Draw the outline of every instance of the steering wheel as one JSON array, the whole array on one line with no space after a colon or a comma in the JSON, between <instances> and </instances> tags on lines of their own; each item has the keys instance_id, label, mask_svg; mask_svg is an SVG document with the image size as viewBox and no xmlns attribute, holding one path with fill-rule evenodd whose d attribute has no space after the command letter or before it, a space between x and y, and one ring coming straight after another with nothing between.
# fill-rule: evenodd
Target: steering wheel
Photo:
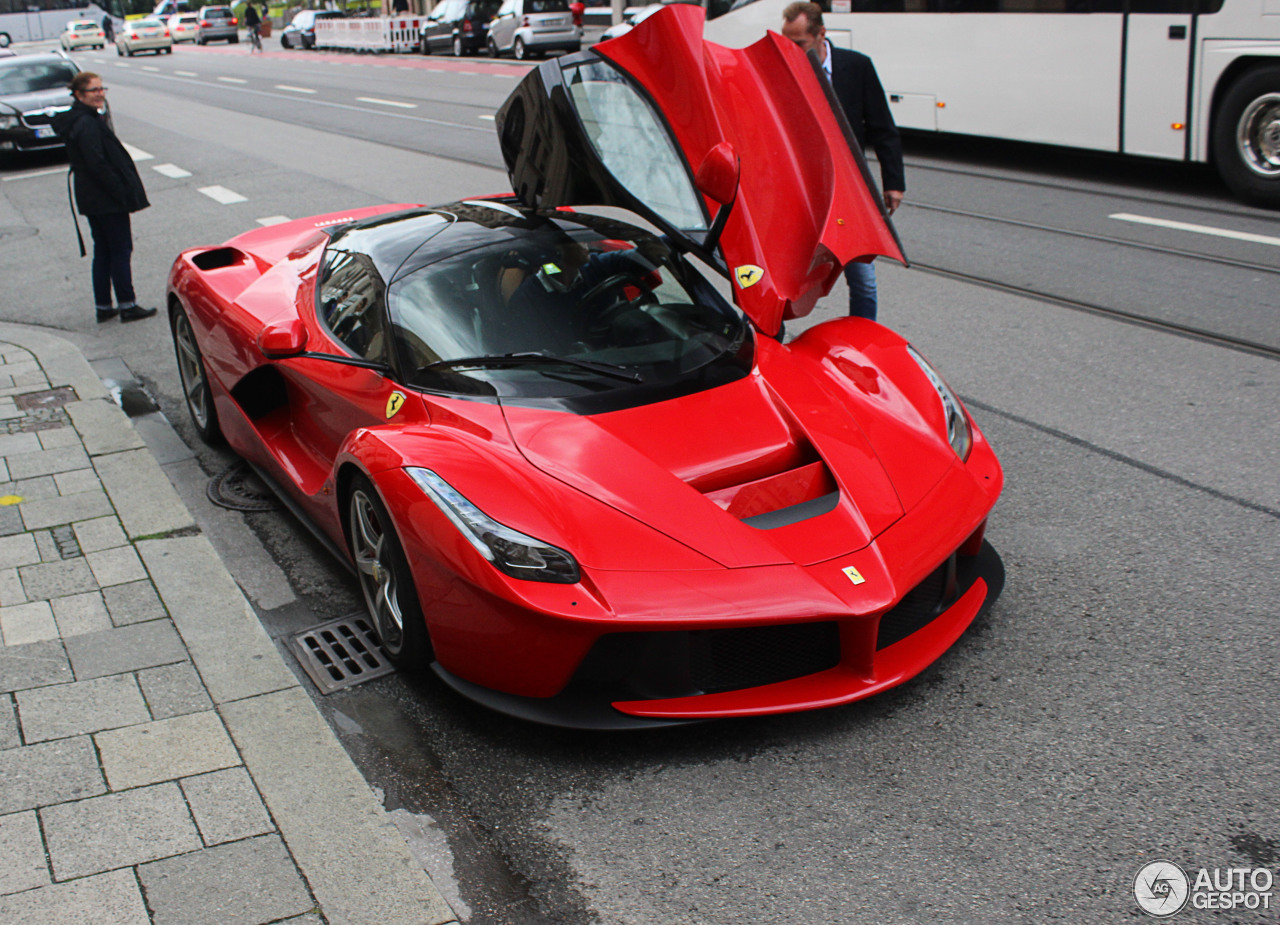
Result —
<instances>
[{"instance_id":1,"label":"steering wheel","mask_svg":"<svg viewBox=\"0 0 1280 925\"><path fill-rule=\"evenodd\" d=\"M615 286L619 287L612 298L590 321L589 328L592 333L601 333L611 326L618 315L630 308L635 303L644 304L657 301L652 293L637 283L631 274L613 274L588 289L579 299L579 304L585 307L593 300ZM629 298L622 285L635 285L640 291L640 295L633 299Z\"/></svg>"}]
</instances>

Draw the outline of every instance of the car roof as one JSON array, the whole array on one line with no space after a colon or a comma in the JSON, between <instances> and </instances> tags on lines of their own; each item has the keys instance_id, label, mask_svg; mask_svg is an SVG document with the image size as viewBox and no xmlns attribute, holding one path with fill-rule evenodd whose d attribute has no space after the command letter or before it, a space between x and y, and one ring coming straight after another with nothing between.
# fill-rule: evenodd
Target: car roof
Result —
<instances>
[{"instance_id":1,"label":"car roof","mask_svg":"<svg viewBox=\"0 0 1280 925\"><path fill-rule=\"evenodd\" d=\"M72 59L59 52L37 52L26 54L15 54L12 59L7 59L0 63L0 67L10 67L28 64L45 64L56 62L68 64L78 71L78 67Z\"/></svg>"}]
</instances>

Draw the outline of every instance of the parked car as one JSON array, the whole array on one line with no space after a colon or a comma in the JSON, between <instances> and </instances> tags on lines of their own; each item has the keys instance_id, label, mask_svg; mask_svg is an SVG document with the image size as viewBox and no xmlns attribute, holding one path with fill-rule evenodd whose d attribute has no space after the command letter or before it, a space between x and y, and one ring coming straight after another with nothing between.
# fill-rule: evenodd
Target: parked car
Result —
<instances>
[{"instance_id":1,"label":"parked car","mask_svg":"<svg viewBox=\"0 0 1280 925\"><path fill-rule=\"evenodd\" d=\"M280 39L282 47L287 49L294 48L311 49L315 47L315 23L322 19L341 18L342 14L337 11L326 11L302 10L297 13L289 24L285 26L281 33Z\"/></svg>"},{"instance_id":2,"label":"parked car","mask_svg":"<svg viewBox=\"0 0 1280 925\"><path fill-rule=\"evenodd\" d=\"M742 51L702 42L702 9L683 5L656 14L602 55L589 51L532 69L497 113L498 141L515 194L432 206L382 204L295 220L180 253L169 272L167 303L185 403L202 438L228 441L355 572L383 649L399 668L429 668L460 694L525 719L590 728L635 727L826 708L872 696L909 680L942 656L1001 591L1003 567L983 534L1004 479L994 452L954 392L904 337L867 319L836 317L780 343L781 320L805 315L855 259L903 256L893 229L806 55L774 32ZM656 233L592 207L628 207ZM702 273L723 275L732 304Z\"/></svg>"},{"instance_id":3,"label":"parked car","mask_svg":"<svg viewBox=\"0 0 1280 925\"><path fill-rule=\"evenodd\" d=\"M501 0L441 0L433 10L420 30L419 45L423 54L450 52L457 57L477 52L487 47L489 24L496 14L501 4Z\"/></svg>"},{"instance_id":4,"label":"parked car","mask_svg":"<svg viewBox=\"0 0 1280 925\"><path fill-rule=\"evenodd\" d=\"M196 40L197 45L204 45L211 41L225 41L235 43L239 43L238 20L229 6L204 6L198 12Z\"/></svg>"},{"instance_id":5,"label":"parked car","mask_svg":"<svg viewBox=\"0 0 1280 925\"><path fill-rule=\"evenodd\" d=\"M64 50L70 51L86 47L100 49L105 47L106 39L105 34L99 23L89 20L74 20L68 22L59 37L59 43Z\"/></svg>"},{"instance_id":6,"label":"parked car","mask_svg":"<svg viewBox=\"0 0 1280 925\"><path fill-rule=\"evenodd\" d=\"M70 108L74 100L67 86L81 68L59 52L8 56L0 57L0 159L7 161L21 153L63 147L63 142L55 134L51 125L53 116Z\"/></svg>"},{"instance_id":7,"label":"parked car","mask_svg":"<svg viewBox=\"0 0 1280 925\"><path fill-rule=\"evenodd\" d=\"M195 13L178 13L170 16L167 21L168 26L174 43L189 42L195 43L197 39L199 15Z\"/></svg>"},{"instance_id":8,"label":"parked car","mask_svg":"<svg viewBox=\"0 0 1280 925\"><path fill-rule=\"evenodd\" d=\"M495 18L490 22L487 48L490 55L496 57L509 52L520 60L554 51L577 52L581 47L581 32L574 24L568 0L503 0Z\"/></svg>"},{"instance_id":9,"label":"parked car","mask_svg":"<svg viewBox=\"0 0 1280 925\"><path fill-rule=\"evenodd\" d=\"M131 57L141 51L151 51L157 54L172 54L173 41L168 26L157 17L126 21L123 28L115 37L115 43L118 55Z\"/></svg>"}]
</instances>

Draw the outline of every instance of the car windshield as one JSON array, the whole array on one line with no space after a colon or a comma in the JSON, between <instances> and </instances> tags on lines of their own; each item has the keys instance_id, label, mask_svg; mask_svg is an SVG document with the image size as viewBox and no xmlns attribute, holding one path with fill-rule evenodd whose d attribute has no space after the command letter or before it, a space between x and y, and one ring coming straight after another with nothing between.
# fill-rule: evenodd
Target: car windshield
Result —
<instances>
[{"instance_id":1,"label":"car windshield","mask_svg":"<svg viewBox=\"0 0 1280 925\"><path fill-rule=\"evenodd\" d=\"M568 0L530 0L527 11L531 13L542 13L565 12L569 11Z\"/></svg>"},{"instance_id":2,"label":"car windshield","mask_svg":"<svg viewBox=\"0 0 1280 925\"><path fill-rule=\"evenodd\" d=\"M21 94L57 89L65 89L76 74L76 69L69 63L58 61L52 62L12 64L6 67L0 67L0 95Z\"/></svg>"},{"instance_id":3,"label":"car windshield","mask_svg":"<svg viewBox=\"0 0 1280 925\"><path fill-rule=\"evenodd\" d=\"M203 13L205 19L227 19L231 18L231 11L226 8L209 8Z\"/></svg>"},{"instance_id":4,"label":"car windshield","mask_svg":"<svg viewBox=\"0 0 1280 925\"><path fill-rule=\"evenodd\" d=\"M131 23L131 29L136 31L146 29L152 29L159 28L163 25L160 21L152 19L143 19Z\"/></svg>"},{"instance_id":5,"label":"car windshield","mask_svg":"<svg viewBox=\"0 0 1280 925\"><path fill-rule=\"evenodd\" d=\"M681 379L740 350L747 332L743 320L701 276L660 239L626 225L609 229L610 238L589 229L566 230L550 222L539 230L466 251L413 271L391 284L388 299L396 345L410 384L447 391L491 392L524 397L575 396Z\"/></svg>"},{"instance_id":6,"label":"car windshield","mask_svg":"<svg viewBox=\"0 0 1280 925\"><path fill-rule=\"evenodd\" d=\"M69 30L78 32L92 31L97 29L97 24L90 22L76 22L69 24Z\"/></svg>"}]
</instances>

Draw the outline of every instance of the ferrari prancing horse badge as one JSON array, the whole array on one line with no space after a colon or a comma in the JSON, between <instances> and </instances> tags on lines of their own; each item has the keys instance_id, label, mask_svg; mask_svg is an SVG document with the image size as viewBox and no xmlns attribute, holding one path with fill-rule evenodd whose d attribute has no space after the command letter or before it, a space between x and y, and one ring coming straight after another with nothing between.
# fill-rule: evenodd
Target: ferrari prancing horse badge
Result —
<instances>
[{"instance_id":1,"label":"ferrari prancing horse badge","mask_svg":"<svg viewBox=\"0 0 1280 925\"><path fill-rule=\"evenodd\" d=\"M406 396L399 391L395 391L389 396L386 407L386 418L391 419L401 408L406 400Z\"/></svg>"},{"instance_id":2,"label":"ferrari prancing horse badge","mask_svg":"<svg viewBox=\"0 0 1280 925\"><path fill-rule=\"evenodd\" d=\"M852 584L859 585L865 582L865 578L861 574L855 567L850 566L842 569L842 571Z\"/></svg>"},{"instance_id":3,"label":"ferrari prancing horse badge","mask_svg":"<svg viewBox=\"0 0 1280 925\"><path fill-rule=\"evenodd\" d=\"M753 265L742 265L735 270L735 276L741 289L749 288L759 282L763 277L764 271L761 267Z\"/></svg>"}]
</instances>

